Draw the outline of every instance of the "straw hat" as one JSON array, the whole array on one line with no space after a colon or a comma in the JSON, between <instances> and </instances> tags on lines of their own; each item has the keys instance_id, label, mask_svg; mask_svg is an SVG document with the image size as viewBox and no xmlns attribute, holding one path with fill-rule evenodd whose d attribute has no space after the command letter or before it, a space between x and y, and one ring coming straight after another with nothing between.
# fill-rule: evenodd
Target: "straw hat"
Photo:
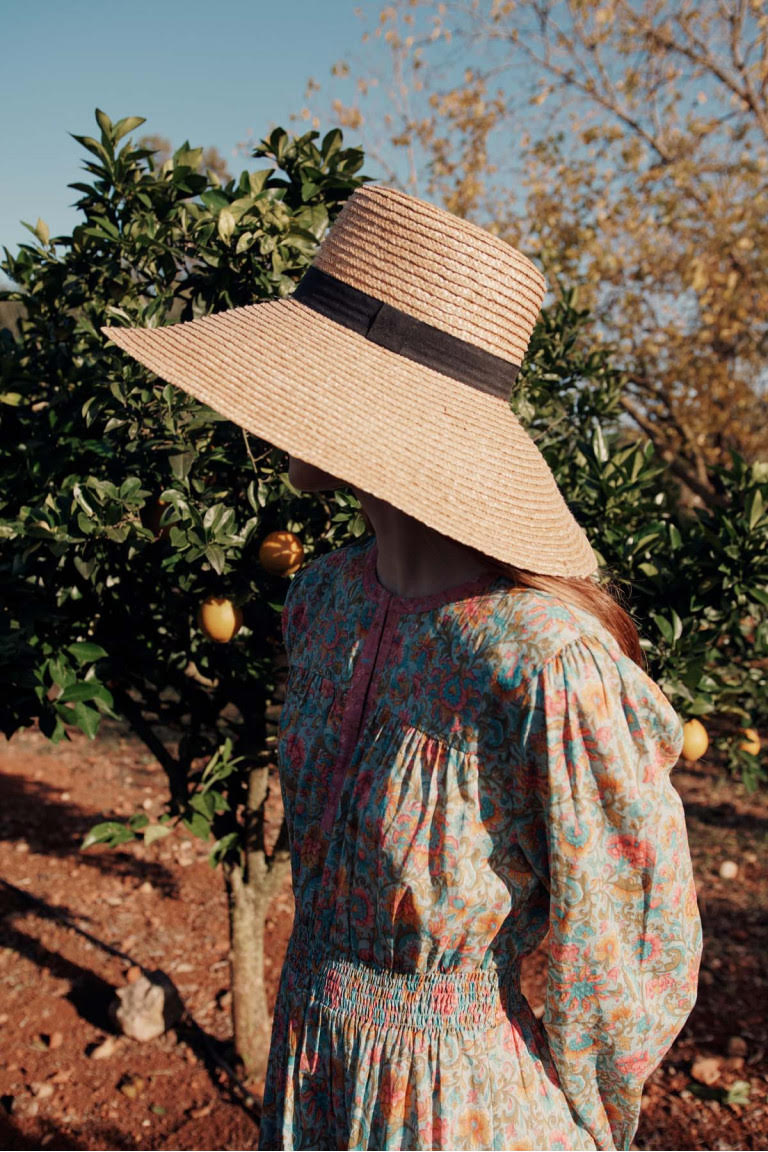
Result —
<instances>
[{"instance_id":1,"label":"straw hat","mask_svg":"<svg viewBox=\"0 0 768 1152\"><path fill-rule=\"evenodd\" d=\"M542 274L525 255L483 229L425 201L381 184L360 186L346 202L295 292L287 298L262 302L155 329L106 327L101 330L139 362L250 432L295 456L393 505L446 536L504 562L539 573L579 577L595 574L598 563L586 536L570 512L544 458L509 407L510 392L536 322L546 288Z\"/></svg>"}]
</instances>

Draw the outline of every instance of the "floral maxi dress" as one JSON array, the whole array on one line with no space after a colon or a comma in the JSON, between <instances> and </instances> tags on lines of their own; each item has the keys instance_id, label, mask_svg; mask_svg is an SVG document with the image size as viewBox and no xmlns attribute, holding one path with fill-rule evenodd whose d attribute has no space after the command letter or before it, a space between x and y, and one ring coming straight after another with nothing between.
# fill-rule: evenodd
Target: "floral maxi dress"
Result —
<instances>
[{"instance_id":1,"label":"floral maxi dress","mask_svg":"<svg viewBox=\"0 0 768 1152\"><path fill-rule=\"evenodd\" d=\"M541 591L515 588L505 576L489 574L430 596L403 598L388 592L377 578L375 537L367 537L314 560L291 581L282 618L289 668L278 742L280 780L289 833L296 914L276 998L259 1148L321 1149L628 1149L636 1128L643 1084L679 1033L695 1001L701 934L682 804L668 777L683 744L680 719L659 687L629 658L595 616ZM520 991L520 961L549 935L544 1015L539 1020Z\"/></svg>"}]
</instances>

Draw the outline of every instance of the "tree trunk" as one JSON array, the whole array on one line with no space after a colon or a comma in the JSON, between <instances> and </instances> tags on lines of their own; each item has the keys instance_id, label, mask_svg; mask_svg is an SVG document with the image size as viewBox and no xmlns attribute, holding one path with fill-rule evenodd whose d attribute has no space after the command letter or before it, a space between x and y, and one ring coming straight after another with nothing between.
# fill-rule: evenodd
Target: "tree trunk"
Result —
<instances>
[{"instance_id":1,"label":"tree trunk","mask_svg":"<svg viewBox=\"0 0 768 1152\"><path fill-rule=\"evenodd\" d=\"M267 854L264 840L265 824L264 809L268 791L269 766L254 766L249 772L245 820L245 850L243 863L228 866L226 872L230 919L232 997L232 1013L236 1054L242 1063L247 1078L253 1081L263 1081L266 1071L271 1033L271 1018L267 1006L264 976L264 938L265 920L270 902L290 870L287 828L284 819L271 853Z\"/></svg>"},{"instance_id":2,"label":"tree trunk","mask_svg":"<svg viewBox=\"0 0 768 1152\"><path fill-rule=\"evenodd\" d=\"M243 1065L248 1080L263 1081L266 1071L271 1029L271 1019L267 1006L264 977L264 924L270 896L266 886L253 879L247 884L240 868L236 866L228 872L227 881L229 904L231 950L232 1010L236 1053Z\"/></svg>"}]
</instances>

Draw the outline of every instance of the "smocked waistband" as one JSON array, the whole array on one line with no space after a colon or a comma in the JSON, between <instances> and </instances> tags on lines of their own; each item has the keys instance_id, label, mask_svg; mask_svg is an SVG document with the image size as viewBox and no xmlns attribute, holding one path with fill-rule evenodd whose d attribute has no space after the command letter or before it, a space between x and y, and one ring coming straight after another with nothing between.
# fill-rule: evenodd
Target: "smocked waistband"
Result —
<instances>
[{"instance_id":1,"label":"smocked waistband","mask_svg":"<svg viewBox=\"0 0 768 1152\"><path fill-rule=\"evenodd\" d=\"M286 957L294 983L298 982L312 1002L340 1015L386 1028L406 1028L429 1032L484 1032L527 1006L519 988L518 974L511 971L500 972L494 968L462 968L424 972L400 972L371 965L351 957L332 954L304 928L296 927L290 941Z\"/></svg>"}]
</instances>

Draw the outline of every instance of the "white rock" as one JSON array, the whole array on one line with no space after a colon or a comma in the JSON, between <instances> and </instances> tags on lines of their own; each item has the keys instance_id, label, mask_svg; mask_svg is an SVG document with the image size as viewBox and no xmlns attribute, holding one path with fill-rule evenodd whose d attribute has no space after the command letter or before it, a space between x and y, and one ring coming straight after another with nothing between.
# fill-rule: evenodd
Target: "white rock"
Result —
<instances>
[{"instance_id":1,"label":"white rock","mask_svg":"<svg viewBox=\"0 0 768 1152\"><path fill-rule=\"evenodd\" d=\"M183 1007L177 991L171 980L163 972L157 971L141 977L116 991L119 1005L115 1006L114 1015L124 1034L139 1041L151 1040L161 1035L181 1018Z\"/></svg>"},{"instance_id":2,"label":"white rock","mask_svg":"<svg viewBox=\"0 0 768 1152\"><path fill-rule=\"evenodd\" d=\"M738 874L738 865L736 862L729 860L725 860L720 864L719 875L721 879L728 880L734 880Z\"/></svg>"}]
</instances>

